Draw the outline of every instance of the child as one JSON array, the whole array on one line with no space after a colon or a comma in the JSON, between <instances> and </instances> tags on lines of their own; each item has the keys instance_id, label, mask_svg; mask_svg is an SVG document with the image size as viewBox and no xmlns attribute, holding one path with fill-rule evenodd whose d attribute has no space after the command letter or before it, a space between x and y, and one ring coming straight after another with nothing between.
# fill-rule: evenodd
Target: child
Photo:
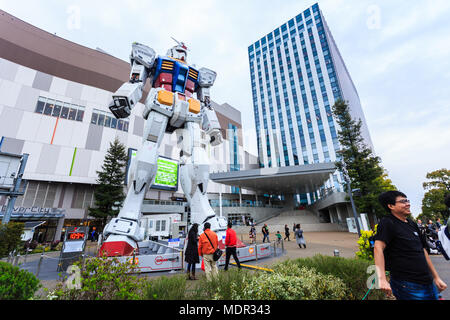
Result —
<instances>
[{"instance_id":1,"label":"child","mask_svg":"<svg viewBox=\"0 0 450 320\"><path fill-rule=\"evenodd\" d=\"M280 233L280 231L277 231L276 235L277 239L277 243L280 243L282 239L282 237Z\"/></svg>"}]
</instances>

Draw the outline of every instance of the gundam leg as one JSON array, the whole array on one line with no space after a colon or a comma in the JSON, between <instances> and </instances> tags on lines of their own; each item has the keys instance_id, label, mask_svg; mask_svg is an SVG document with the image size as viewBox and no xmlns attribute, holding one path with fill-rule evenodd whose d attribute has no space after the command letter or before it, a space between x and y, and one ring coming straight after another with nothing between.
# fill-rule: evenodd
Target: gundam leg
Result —
<instances>
[{"instance_id":1,"label":"gundam leg","mask_svg":"<svg viewBox=\"0 0 450 320\"><path fill-rule=\"evenodd\" d=\"M190 121L185 123L185 127L182 131L182 154L180 168L180 175L181 185L190 206L191 212L191 223L197 223L201 226L208 221L211 225L211 230L217 233L220 242L225 235L227 224L225 219L217 217L210 205L207 195L207 188L209 180L209 160L205 151L201 144L201 131L199 123Z\"/></svg>"},{"instance_id":2,"label":"gundam leg","mask_svg":"<svg viewBox=\"0 0 450 320\"><path fill-rule=\"evenodd\" d=\"M138 247L136 242L144 240L139 224L143 200L148 189L151 185L156 174L157 168L157 161L159 153L159 147L164 136L168 120L167 116L155 111L151 111L146 121L144 132L143 143L136 156L131 163L128 178L128 192L121 209L117 217L112 219L105 228L104 234L107 238L100 250L100 255L106 253L107 256L122 256L131 255Z\"/></svg>"}]
</instances>

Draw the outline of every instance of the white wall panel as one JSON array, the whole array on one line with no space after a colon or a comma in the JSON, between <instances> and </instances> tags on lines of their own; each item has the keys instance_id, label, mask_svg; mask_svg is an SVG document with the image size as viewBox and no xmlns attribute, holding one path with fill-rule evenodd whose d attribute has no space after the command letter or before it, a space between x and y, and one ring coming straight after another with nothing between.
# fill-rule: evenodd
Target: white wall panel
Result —
<instances>
[{"instance_id":1,"label":"white wall panel","mask_svg":"<svg viewBox=\"0 0 450 320\"><path fill-rule=\"evenodd\" d=\"M100 171L103 164L106 153L105 152L97 151L92 151L90 164L88 172L88 177L97 179L97 175L96 171Z\"/></svg>"},{"instance_id":2,"label":"white wall panel","mask_svg":"<svg viewBox=\"0 0 450 320\"><path fill-rule=\"evenodd\" d=\"M67 88L68 81L67 80L56 77L53 77L53 78L49 91L56 94L60 95L65 96L65 95ZM65 101L67 101L67 98L65 98Z\"/></svg>"},{"instance_id":3,"label":"white wall panel","mask_svg":"<svg viewBox=\"0 0 450 320\"><path fill-rule=\"evenodd\" d=\"M32 86L34 79L36 75L36 71L32 69L23 66L19 66L19 67L16 74L15 81L17 83L28 86Z\"/></svg>"},{"instance_id":4,"label":"white wall panel","mask_svg":"<svg viewBox=\"0 0 450 320\"><path fill-rule=\"evenodd\" d=\"M66 144L73 147L84 148L86 144L86 141L89 128L89 123L85 122L81 123L82 122L75 122L71 121L74 123L73 128L73 129L70 141L66 142Z\"/></svg>"},{"instance_id":5,"label":"white wall panel","mask_svg":"<svg viewBox=\"0 0 450 320\"><path fill-rule=\"evenodd\" d=\"M21 85L8 80L3 80L0 84L0 95L2 102L2 104L11 107L15 107L21 87L23 87Z\"/></svg>"},{"instance_id":6,"label":"white wall panel","mask_svg":"<svg viewBox=\"0 0 450 320\"><path fill-rule=\"evenodd\" d=\"M30 141L25 141L24 144L22 153L26 153L29 154L25 170L26 173L35 172L40 158L40 154L42 149L42 143L38 143Z\"/></svg>"},{"instance_id":7,"label":"white wall panel","mask_svg":"<svg viewBox=\"0 0 450 320\"><path fill-rule=\"evenodd\" d=\"M59 118L54 137L53 142L54 145L65 146L69 146L70 144L71 139L74 132L75 121ZM53 130L52 133L53 135Z\"/></svg>"},{"instance_id":8,"label":"white wall panel","mask_svg":"<svg viewBox=\"0 0 450 320\"><path fill-rule=\"evenodd\" d=\"M74 152L74 148L72 147L68 147L62 146L61 145L59 154L55 171L55 175L69 176L71 166Z\"/></svg>"},{"instance_id":9,"label":"white wall panel","mask_svg":"<svg viewBox=\"0 0 450 320\"><path fill-rule=\"evenodd\" d=\"M95 101L96 97L96 93L97 89L93 87L85 85L83 85L81 93L81 100L85 100L91 102L91 103Z\"/></svg>"},{"instance_id":10,"label":"white wall panel","mask_svg":"<svg viewBox=\"0 0 450 320\"><path fill-rule=\"evenodd\" d=\"M50 144L55 126L56 122L56 118L55 117L47 116L42 116L40 121L38 125L38 130L37 130L35 138L31 140L33 140L40 142Z\"/></svg>"},{"instance_id":11,"label":"white wall panel","mask_svg":"<svg viewBox=\"0 0 450 320\"><path fill-rule=\"evenodd\" d=\"M27 112L24 112L22 118L21 122L18 125L19 127L16 138L21 139L27 141L36 141L36 137L41 119L43 116L39 114Z\"/></svg>"}]
</instances>

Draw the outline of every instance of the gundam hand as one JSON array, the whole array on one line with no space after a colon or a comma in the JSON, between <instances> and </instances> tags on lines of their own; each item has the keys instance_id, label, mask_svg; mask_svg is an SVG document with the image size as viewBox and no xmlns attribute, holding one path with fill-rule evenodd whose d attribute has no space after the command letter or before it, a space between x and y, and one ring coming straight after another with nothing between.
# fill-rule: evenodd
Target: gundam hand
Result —
<instances>
[{"instance_id":1,"label":"gundam hand","mask_svg":"<svg viewBox=\"0 0 450 320\"><path fill-rule=\"evenodd\" d=\"M212 146L215 146L221 144L223 140L221 132L219 129L213 129L207 134L209 134L211 138L210 142Z\"/></svg>"},{"instance_id":2,"label":"gundam hand","mask_svg":"<svg viewBox=\"0 0 450 320\"><path fill-rule=\"evenodd\" d=\"M112 96L113 100L109 105L109 108L116 118L125 118L130 116L132 108L138 103L142 96L142 83L132 83L128 82L123 84Z\"/></svg>"}]
</instances>

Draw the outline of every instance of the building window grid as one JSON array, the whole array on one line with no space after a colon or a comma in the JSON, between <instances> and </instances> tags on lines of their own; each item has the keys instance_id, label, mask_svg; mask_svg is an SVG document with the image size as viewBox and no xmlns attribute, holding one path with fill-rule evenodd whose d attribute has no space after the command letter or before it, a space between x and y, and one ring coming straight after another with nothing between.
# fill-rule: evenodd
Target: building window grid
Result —
<instances>
[{"instance_id":1,"label":"building window grid","mask_svg":"<svg viewBox=\"0 0 450 320\"><path fill-rule=\"evenodd\" d=\"M283 151L285 163L285 166L289 166L290 164L285 135L285 131L282 111L281 107L281 103L278 91L278 83L276 79L274 81L274 86L277 93L276 100L277 98L277 105L279 106L278 111L279 116L280 120L280 125L282 132ZM286 97L287 93L286 89L284 71L281 55L281 50L279 47L277 50L277 59L279 68L280 76L282 80L283 95ZM294 148L296 143L292 143L292 135L291 138L291 147ZM288 112L289 105L290 104L286 104L286 109ZM288 113L288 123L290 123L289 118L290 120L290 116ZM271 62L275 65L274 61Z\"/></svg>"},{"instance_id":2,"label":"building window grid","mask_svg":"<svg viewBox=\"0 0 450 320\"><path fill-rule=\"evenodd\" d=\"M330 55L329 47L322 21L319 14L317 21L317 29L323 54L326 62L328 61L327 70L328 75L333 92L334 99L336 100L341 97L340 92L336 79L336 75L334 70L334 66L332 61ZM333 146L336 153L340 148L338 141L336 129L334 120L330 106L329 100L325 90L322 93L325 104L325 108L329 125L330 133L332 138Z\"/></svg>"},{"instance_id":3,"label":"building window grid","mask_svg":"<svg viewBox=\"0 0 450 320\"><path fill-rule=\"evenodd\" d=\"M336 129L324 83L323 76L311 27L313 22L315 22L323 52L329 78L333 93L334 101L341 97L341 92L337 80L326 37L324 31L322 19L317 5L312 6L313 17L309 8L302 13L308 21L308 28L307 32L310 39L319 83L332 139L335 150L339 150L339 145L337 140ZM328 150L323 129L323 122L317 102L317 95L315 89L305 41L303 34L304 28L302 14L299 14L295 19L297 26L297 31L295 28L294 19L283 25L272 33L268 34L269 42L269 50L273 45L273 38L275 38L276 47L281 48L281 38L283 38L283 43L286 48L289 34L293 43L295 34L298 31L302 47L303 58L305 62L306 72L311 90L311 95L314 105L314 112L316 116L321 141L325 143L322 150ZM311 116L307 99L305 87L299 66L299 61L296 57L297 73L300 84L301 94L305 110L306 120L313 150L314 161L318 162L317 152L314 131L311 132L312 125ZM300 136L304 158L304 162L308 164L307 153L303 148L305 141L303 135L299 134ZM282 78L283 93L286 98L287 92L284 74ZM266 121L265 106L263 102L263 118L265 122L264 128L268 128ZM261 43L266 43L265 37L259 41L255 43L255 48L259 48ZM329 158L328 151L323 152L327 162ZM254 50L253 45L249 47L249 54L253 53ZM303 132L300 120L300 124L298 133ZM259 122L259 117L257 117L257 128L260 127ZM260 55L261 51L257 49L256 56ZM294 85L290 76L290 82L292 88ZM299 112L296 111L297 120L299 120ZM277 95L277 104L281 103ZM296 49L294 52L298 58L298 53ZM270 119L274 119L273 112ZM295 89L292 95L296 96ZM254 88L254 82L252 82L252 88ZM254 101L254 107L258 102ZM261 80L260 82L260 88L262 88ZM294 102L296 110L298 107ZM271 154L269 149L267 154ZM270 87L270 83L266 85ZM254 108L256 113L257 108ZM281 135L284 136L284 131Z\"/></svg>"},{"instance_id":4,"label":"building window grid","mask_svg":"<svg viewBox=\"0 0 450 320\"><path fill-rule=\"evenodd\" d=\"M295 139L294 131L292 123L292 118L290 110L290 104L288 98L287 93L286 91L284 98L286 109L287 114L289 121L289 129L291 140L291 144L293 155L294 163L295 165L299 165L298 154ZM286 43L285 46L285 52L288 69L288 73L291 86L291 90L296 96L292 67L289 50L289 49ZM287 85L283 84L284 88Z\"/></svg>"},{"instance_id":5,"label":"building window grid","mask_svg":"<svg viewBox=\"0 0 450 320\"><path fill-rule=\"evenodd\" d=\"M264 133L266 137L266 144L268 160L269 167L271 167L271 162L272 164L271 157L271 153L270 142L268 132L267 117L265 108L264 97L263 87L261 71L261 67L259 61L257 61L257 67L259 79L260 96L261 100L261 107L263 115L263 120L265 132Z\"/></svg>"},{"instance_id":6,"label":"building window grid","mask_svg":"<svg viewBox=\"0 0 450 320\"><path fill-rule=\"evenodd\" d=\"M115 118L112 114L101 110L95 109L93 109L91 120L91 124L93 124L123 131L128 132L129 128L129 120Z\"/></svg>"},{"instance_id":7,"label":"building window grid","mask_svg":"<svg viewBox=\"0 0 450 320\"><path fill-rule=\"evenodd\" d=\"M41 96L39 96L36 104L35 113L44 114L42 115L52 116L56 118L60 118L82 122L84 117L85 107L54 99Z\"/></svg>"},{"instance_id":8,"label":"building window grid","mask_svg":"<svg viewBox=\"0 0 450 320\"><path fill-rule=\"evenodd\" d=\"M325 162L330 162L329 153L323 150L328 150L326 138L324 131L321 115L317 98L316 91L312 89L312 93L315 110L318 127L322 145ZM318 78L321 73L320 63L318 57L313 34L311 29L309 29L308 32L311 45L314 57L316 70ZM326 95L323 79L320 85L322 96Z\"/></svg>"}]
</instances>

